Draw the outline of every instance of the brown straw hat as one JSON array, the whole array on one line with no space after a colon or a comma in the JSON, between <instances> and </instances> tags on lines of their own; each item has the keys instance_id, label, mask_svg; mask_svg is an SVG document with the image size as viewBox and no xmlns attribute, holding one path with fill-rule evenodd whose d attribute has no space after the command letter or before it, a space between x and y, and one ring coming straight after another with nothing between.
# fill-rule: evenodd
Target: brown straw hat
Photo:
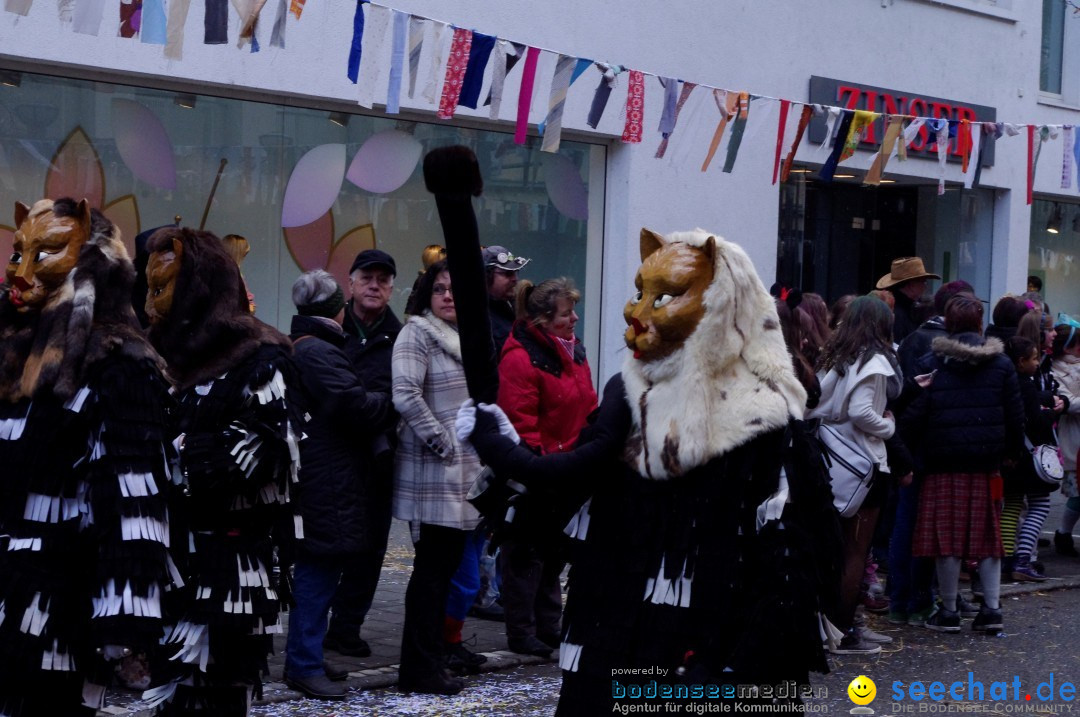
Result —
<instances>
[{"instance_id":1,"label":"brown straw hat","mask_svg":"<svg viewBox=\"0 0 1080 717\"><path fill-rule=\"evenodd\" d=\"M940 275L926 272L922 259L918 257L902 257L892 260L890 273L879 279L876 285L876 289L886 289L906 281L923 278L941 279Z\"/></svg>"}]
</instances>

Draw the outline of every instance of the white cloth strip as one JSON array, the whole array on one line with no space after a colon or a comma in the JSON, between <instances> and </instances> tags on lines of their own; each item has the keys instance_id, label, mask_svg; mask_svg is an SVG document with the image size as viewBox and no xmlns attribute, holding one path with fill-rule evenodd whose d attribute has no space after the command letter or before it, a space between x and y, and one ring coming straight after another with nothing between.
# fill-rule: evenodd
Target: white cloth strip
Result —
<instances>
[{"instance_id":1,"label":"white cloth strip","mask_svg":"<svg viewBox=\"0 0 1080 717\"><path fill-rule=\"evenodd\" d=\"M577 64L577 58L566 55L560 55L556 63L550 91L548 112L545 122L541 151L552 153L558 151L561 139L563 111L572 73Z\"/></svg>"},{"instance_id":2,"label":"white cloth strip","mask_svg":"<svg viewBox=\"0 0 1080 717\"><path fill-rule=\"evenodd\" d=\"M409 79L408 97L412 99L415 94L415 88L419 70L420 61L427 21L424 17L410 16L409 23L408 57Z\"/></svg>"},{"instance_id":3,"label":"white cloth strip","mask_svg":"<svg viewBox=\"0 0 1080 717\"><path fill-rule=\"evenodd\" d=\"M1074 142L1074 127L1071 125L1065 125L1062 130L1063 134L1063 151L1061 181L1060 187L1063 189L1070 189L1072 185L1073 162Z\"/></svg>"},{"instance_id":4,"label":"white cloth strip","mask_svg":"<svg viewBox=\"0 0 1080 717\"><path fill-rule=\"evenodd\" d=\"M362 41L362 53L357 82L358 90L357 104L369 110L373 105L375 90L380 69L383 65L383 48L392 15L391 9L368 2Z\"/></svg>"},{"instance_id":5,"label":"white cloth strip","mask_svg":"<svg viewBox=\"0 0 1080 717\"><path fill-rule=\"evenodd\" d=\"M77 33L95 36L99 34L104 7L104 0L78 0L74 13L73 29Z\"/></svg>"},{"instance_id":6,"label":"white cloth strip","mask_svg":"<svg viewBox=\"0 0 1080 717\"><path fill-rule=\"evenodd\" d=\"M64 405L64 408L75 413L80 413L82 410L86 400L91 394L89 387L84 386L77 391Z\"/></svg>"},{"instance_id":7,"label":"white cloth strip","mask_svg":"<svg viewBox=\"0 0 1080 717\"><path fill-rule=\"evenodd\" d=\"M421 96L431 104L437 103L437 92L440 86L440 70L443 66L444 56L447 50L445 46L445 37L453 34L445 32L449 26L444 23L432 20L434 35L431 47L428 78Z\"/></svg>"},{"instance_id":8,"label":"white cloth strip","mask_svg":"<svg viewBox=\"0 0 1080 717\"><path fill-rule=\"evenodd\" d=\"M498 39L495 44L492 62L492 77L490 91L491 104L489 116L493 119L498 119L500 111L506 76L506 61L508 55L516 55L516 51L509 41Z\"/></svg>"},{"instance_id":9,"label":"white cloth strip","mask_svg":"<svg viewBox=\"0 0 1080 717\"><path fill-rule=\"evenodd\" d=\"M25 428L26 422L26 418L9 418L0 420L0 440L10 440L14 441L20 439Z\"/></svg>"},{"instance_id":10,"label":"white cloth strip","mask_svg":"<svg viewBox=\"0 0 1080 717\"><path fill-rule=\"evenodd\" d=\"M566 642L563 642L560 647L559 654L559 667L564 670L572 672L577 672L579 666L581 653L583 648L582 646Z\"/></svg>"},{"instance_id":11,"label":"white cloth strip","mask_svg":"<svg viewBox=\"0 0 1080 717\"><path fill-rule=\"evenodd\" d=\"M980 159L980 151L983 135L981 124L976 123L971 125L971 156L968 167L968 171L965 175L964 182L964 187L970 190L973 186L974 178L977 172Z\"/></svg>"}]
</instances>

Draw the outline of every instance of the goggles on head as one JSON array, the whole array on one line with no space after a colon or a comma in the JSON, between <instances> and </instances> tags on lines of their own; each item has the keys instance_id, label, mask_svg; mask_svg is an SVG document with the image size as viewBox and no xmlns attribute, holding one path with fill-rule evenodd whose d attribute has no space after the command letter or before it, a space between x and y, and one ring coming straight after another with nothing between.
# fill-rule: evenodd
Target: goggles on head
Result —
<instances>
[{"instance_id":1,"label":"goggles on head","mask_svg":"<svg viewBox=\"0 0 1080 717\"><path fill-rule=\"evenodd\" d=\"M519 257L507 252L500 252L495 257L494 263L500 265L508 263L515 263L520 267L528 263L529 259L523 257Z\"/></svg>"}]
</instances>

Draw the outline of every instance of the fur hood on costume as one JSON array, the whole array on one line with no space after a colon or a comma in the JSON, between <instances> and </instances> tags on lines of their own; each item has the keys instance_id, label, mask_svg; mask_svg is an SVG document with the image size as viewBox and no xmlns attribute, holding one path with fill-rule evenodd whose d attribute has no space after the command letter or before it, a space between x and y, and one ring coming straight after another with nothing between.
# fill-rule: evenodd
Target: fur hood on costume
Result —
<instances>
[{"instance_id":1,"label":"fur hood on costume","mask_svg":"<svg viewBox=\"0 0 1080 717\"><path fill-rule=\"evenodd\" d=\"M147 242L147 252L171 251L173 239L179 240L183 246L180 271L176 281L173 303L164 321L150 327L150 340L168 363L168 376L180 391L221 376L252 355L264 344L279 345L291 355L291 344L285 335L251 315L245 288L237 264L225 251L220 240L211 233L184 228L167 227L157 231Z\"/></svg>"},{"instance_id":2,"label":"fur hood on costume","mask_svg":"<svg viewBox=\"0 0 1080 717\"><path fill-rule=\"evenodd\" d=\"M634 421L625 456L640 475L656 479L675 478L766 432L785 426L791 418L802 418L807 393L797 379L780 328L773 297L767 292L746 253L737 244L715 237L714 278L704 294L705 315L682 346L669 356L647 363L628 355L622 373ZM667 235L666 243L682 242L700 249L714 235L699 229Z\"/></svg>"},{"instance_id":3,"label":"fur hood on costume","mask_svg":"<svg viewBox=\"0 0 1080 717\"><path fill-rule=\"evenodd\" d=\"M159 364L160 360L142 334L131 305L131 288L136 274L121 239L119 229L95 208L90 211L89 237L81 248L76 264L62 285L47 298L40 312L19 313L10 300L11 286L0 284L0 399L13 402L48 391L61 400L67 400L84 384L93 365L112 354ZM30 208L29 219L50 211L60 218L77 216L86 209L69 197L56 200L40 200Z\"/></svg>"},{"instance_id":4,"label":"fur hood on costume","mask_svg":"<svg viewBox=\"0 0 1080 717\"><path fill-rule=\"evenodd\" d=\"M1000 339L993 337L984 338L974 333L961 333L948 336L938 337L933 340L931 346L933 353L948 362L956 362L974 365L981 364L1004 352L1004 345Z\"/></svg>"}]
</instances>

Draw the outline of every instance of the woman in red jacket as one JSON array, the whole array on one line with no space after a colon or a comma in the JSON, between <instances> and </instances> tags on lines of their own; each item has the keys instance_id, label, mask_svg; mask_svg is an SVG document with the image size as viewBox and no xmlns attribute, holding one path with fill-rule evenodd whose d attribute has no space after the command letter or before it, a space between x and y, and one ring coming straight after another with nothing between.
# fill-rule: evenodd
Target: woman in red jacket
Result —
<instances>
[{"instance_id":1,"label":"woman in red jacket","mask_svg":"<svg viewBox=\"0 0 1080 717\"><path fill-rule=\"evenodd\" d=\"M597 408L597 396L583 346L573 334L578 317L574 310L581 294L567 277L547 280L535 286L527 282L520 282L517 297L517 320L502 350L499 372L498 404L508 416L523 442L540 454L563 452L573 447L588 415ZM544 547L507 539L501 547L502 592L509 648L515 652L547 657L559 645L562 602L559 579L563 562L545 555Z\"/></svg>"}]
</instances>

